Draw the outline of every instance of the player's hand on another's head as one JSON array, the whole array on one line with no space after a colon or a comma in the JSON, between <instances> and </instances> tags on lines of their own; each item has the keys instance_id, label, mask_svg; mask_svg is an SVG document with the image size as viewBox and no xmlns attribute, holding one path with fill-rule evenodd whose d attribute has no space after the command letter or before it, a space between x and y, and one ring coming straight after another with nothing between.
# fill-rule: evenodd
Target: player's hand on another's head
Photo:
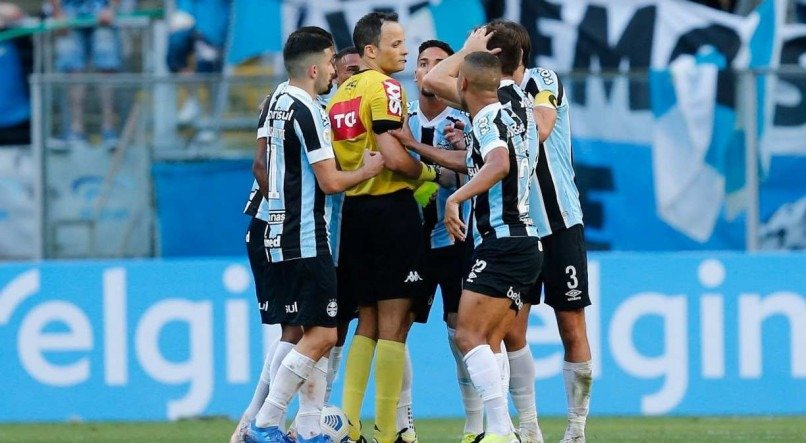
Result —
<instances>
[{"instance_id":1,"label":"player's hand on another's head","mask_svg":"<svg viewBox=\"0 0 806 443\"><path fill-rule=\"evenodd\" d=\"M465 224L462 220L459 214L459 202L451 195L446 202L444 219L447 230L452 242L463 241L466 236L467 228Z\"/></svg>"},{"instance_id":2,"label":"player's hand on another's head","mask_svg":"<svg viewBox=\"0 0 806 443\"><path fill-rule=\"evenodd\" d=\"M498 54L501 50L500 48L487 49L488 42L494 33L494 31L488 32L486 27L482 26L473 31L466 40L463 47L463 51L468 52L489 52L493 54Z\"/></svg>"},{"instance_id":3,"label":"player's hand on another's head","mask_svg":"<svg viewBox=\"0 0 806 443\"><path fill-rule=\"evenodd\" d=\"M371 177L378 175L384 168L384 161L383 157L381 153L368 150L365 150L363 156L363 167L367 169Z\"/></svg>"}]
</instances>

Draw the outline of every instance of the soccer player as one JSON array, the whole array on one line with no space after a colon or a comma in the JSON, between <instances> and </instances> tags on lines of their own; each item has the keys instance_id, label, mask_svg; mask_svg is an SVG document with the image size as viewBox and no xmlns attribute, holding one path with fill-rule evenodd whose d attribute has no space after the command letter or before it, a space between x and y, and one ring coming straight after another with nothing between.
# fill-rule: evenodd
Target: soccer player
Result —
<instances>
[{"instance_id":1,"label":"soccer player","mask_svg":"<svg viewBox=\"0 0 806 443\"><path fill-rule=\"evenodd\" d=\"M508 22L516 32L523 52L522 62L516 73L516 79L534 104L534 113L540 131L540 157L533 186L535 196L542 195L542 199L533 199L529 205L544 246L544 260L541 275L537 283L528 293L527 300L535 304L540 302L541 292L545 292L545 302L554 309L564 350L563 375L568 405L568 424L562 443L584 443L592 380L591 355L586 329L584 308L591 304L588 288L587 265L583 219L578 189L575 184L570 126L570 104L566 98L562 82L554 71L540 67L527 69L531 45L527 30L520 24ZM518 324L510 331L525 338L526 322ZM522 334L514 329L521 328ZM513 365L513 385L515 369Z\"/></svg>"},{"instance_id":2,"label":"soccer player","mask_svg":"<svg viewBox=\"0 0 806 443\"><path fill-rule=\"evenodd\" d=\"M529 179L533 166L527 146L521 134L513 129L523 124L513 112L498 101L502 65L497 57L487 52L472 52L465 57L457 79L457 88L462 105L470 112L472 119L472 142L467 155L467 166L471 179L448 198L445 210L445 223L451 237L457 241L465 240L468 228L459 215L459 204L473 198L473 233L475 248L472 259L473 265L464 281L464 287L460 300L455 341L464 358L469 375L484 404L488 424L481 443L516 443L502 382L501 365L491 347L491 342L500 341L497 331L504 324L508 324L522 306L521 295L534 284L541 261L540 246L536 231L522 202L529 198Z\"/></svg>"},{"instance_id":3,"label":"soccer player","mask_svg":"<svg viewBox=\"0 0 806 443\"><path fill-rule=\"evenodd\" d=\"M454 86L462 56L477 49L494 50L502 63L501 82L498 92L498 97L502 104L512 110L522 123L513 130L522 134L527 145L530 164L534 166L537 161L539 148L538 129L534 119L531 102L523 90L516 84L514 76L521 61L521 46L516 32L502 20L495 20L472 34L461 51L435 67L425 78L426 85L436 91L441 96L452 102L460 100ZM524 326L512 334L513 325L502 323L491 346L499 362L504 379L504 388L510 391L519 416L519 435L524 443L539 443L543 442L537 419L534 389L534 363L525 338L526 326L530 305L525 303L513 324ZM530 199L519 202L523 209L530 211L530 202L541 199L540 194L530 193ZM503 339L508 352L505 356L499 344ZM533 169L522 171L528 176L532 176ZM541 271L537 267L534 271L536 276ZM509 340L514 335L518 340Z\"/></svg>"},{"instance_id":4,"label":"soccer player","mask_svg":"<svg viewBox=\"0 0 806 443\"><path fill-rule=\"evenodd\" d=\"M359 71L360 57L357 50L354 46L350 46L339 51L335 56L336 78L336 83L338 87L345 82L350 77Z\"/></svg>"},{"instance_id":5,"label":"soccer player","mask_svg":"<svg viewBox=\"0 0 806 443\"><path fill-rule=\"evenodd\" d=\"M281 324L281 336L279 341L270 343L253 397L230 439L231 443L238 443L242 442L249 425L264 402L269 390L270 380L277 372L282 361L302 336L302 330L299 326L282 323L282 319L271 315L268 309L269 305L266 274L269 262L266 253L263 239L269 219L267 198L268 188L267 163L267 130L265 123L268 111L278 97L284 93L289 82L285 81L278 85L272 94L264 99L260 106L255 157L252 168L255 179L243 213L252 216L246 237L247 251L255 283L257 299L262 323L267 326ZM332 35L324 29L314 26L305 26L291 34L310 33L320 35L332 41ZM284 420L281 420L281 428L284 428Z\"/></svg>"},{"instance_id":6,"label":"soccer player","mask_svg":"<svg viewBox=\"0 0 806 443\"><path fill-rule=\"evenodd\" d=\"M405 346L413 297L418 295L417 285L422 281L418 267L422 253L422 232L419 211L412 192L421 182L439 180L440 169L414 159L389 131L402 127L406 108L405 95L400 83L388 76L404 69L407 52L404 33L396 14L373 12L361 18L354 27L353 40L361 58L361 70L340 86L328 105L328 111L333 130L334 150L341 168L350 171L360 166L362 152L366 149L383 153L386 169L376 177L346 191L342 217L341 257L339 263L340 284L359 307L359 323L346 359L343 409L350 422L349 438L354 441L362 439L359 418L374 353L376 366L375 439L380 443L393 443L396 438L396 412L404 372Z\"/></svg>"},{"instance_id":7,"label":"soccer player","mask_svg":"<svg viewBox=\"0 0 806 443\"><path fill-rule=\"evenodd\" d=\"M447 324L449 343L456 362L457 377L462 396L466 419L464 432L467 440L471 441L483 431L482 403L470 381L462 356L454 342L456 319L461 292L464 269L472 250L472 243L468 241L453 243L448 235L444 222L444 210L446 199L466 180L457 174L456 184L448 187L439 187L435 197L423 208L425 244L426 250L422 267L425 297L419 298L414 307L416 321L423 322L427 321L435 291L439 285L443 300L443 320ZM445 134L458 124L470 132L470 121L467 113L451 107L423 85L423 77L435 66L453 54L453 50L446 42L430 40L420 44L415 77L419 92L419 99L410 103L406 128L393 132L403 144L416 152L423 151L428 159L429 149L455 149ZM398 426L401 431L403 419L406 415L402 407L406 396L402 393L398 413ZM470 202L466 201L460 209L462 218L467 222L470 212ZM457 156L455 169L467 170L464 156Z\"/></svg>"},{"instance_id":8,"label":"soccer player","mask_svg":"<svg viewBox=\"0 0 806 443\"><path fill-rule=\"evenodd\" d=\"M327 220L330 210L330 201L324 194L339 192L379 174L383 167L383 156L366 151L362 155L362 166L352 171L339 171L336 165L331 145L329 120L315 97L328 91L334 76L332 39L307 32L290 35L283 50L284 62L290 80L283 93L270 105L266 118L268 154L267 165L267 198L269 219L263 242L270 262L267 270L269 311L284 318L282 322L303 327L303 336L286 356L271 383L268 395L247 432L246 441L261 442L288 442L279 425L291 398L300 389L300 412L297 417L297 442L324 442L319 423L326 384L327 360L325 356L336 341L336 319L337 311L335 272L327 238Z\"/></svg>"},{"instance_id":9,"label":"soccer player","mask_svg":"<svg viewBox=\"0 0 806 443\"><path fill-rule=\"evenodd\" d=\"M332 385L336 377L342 357L343 349L350 321L357 317L357 305L352 309L341 309L338 318L337 334L338 333L337 341L330 354L326 389L325 402L329 403L332 390ZM332 202L332 212L329 226L330 232L330 241L334 262L337 267L337 286L339 290L339 300L343 300L346 296L342 294L344 285L340 283L338 266L340 247L342 210L344 198L344 193L339 193L331 196ZM340 86L354 74L358 71L360 58L355 47L351 46L339 51L334 58L336 73L336 87Z\"/></svg>"}]
</instances>

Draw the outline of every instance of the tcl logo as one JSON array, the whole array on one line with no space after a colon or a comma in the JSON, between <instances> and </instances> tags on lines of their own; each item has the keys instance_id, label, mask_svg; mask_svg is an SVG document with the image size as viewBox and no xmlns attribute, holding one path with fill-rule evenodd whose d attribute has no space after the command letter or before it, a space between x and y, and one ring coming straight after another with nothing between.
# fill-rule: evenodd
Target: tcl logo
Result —
<instances>
[{"instance_id":1,"label":"tcl logo","mask_svg":"<svg viewBox=\"0 0 806 443\"><path fill-rule=\"evenodd\" d=\"M390 79L383 82L388 104L387 106L388 114L400 117L402 116L402 90L400 85L397 81Z\"/></svg>"},{"instance_id":2,"label":"tcl logo","mask_svg":"<svg viewBox=\"0 0 806 443\"><path fill-rule=\"evenodd\" d=\"M333 119L335 122L333 126L339 127L345 127L351 128L356 125L357 120L356 111L351 111L345 114L339 114L333 115Z\"/></svg>"},{"instance_id":3,"label":"tcl logo","mask_svg":"<svg viewBox=\"0 0 806 443\"><path fill-rule=\"evenodd\" d=\"M353 139L365 133L366 129L359 116L361 101L361 97L357 97L350 100L334 104L329 111L329 117L333 132L333 140L336 141L349 139Z\"/></svg>"}]
</instances>

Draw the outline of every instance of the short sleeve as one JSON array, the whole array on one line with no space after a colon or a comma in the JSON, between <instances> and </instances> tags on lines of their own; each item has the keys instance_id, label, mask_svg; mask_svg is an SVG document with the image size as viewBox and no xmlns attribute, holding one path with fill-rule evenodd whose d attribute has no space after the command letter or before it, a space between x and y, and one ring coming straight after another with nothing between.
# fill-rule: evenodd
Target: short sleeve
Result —
<instances>
[{"instance_id":1,"label":"short sleeve","mask_svg":"<svg viewBox=\"0 0 806 443\"><path fill-rule=\"evenodd\" d=\"M493 114L489 114L474 122L473 127L473 133L478 141L479 151L483 159L494 149L500 147L507 148L506 127L499 125L496 121L492 120Z\"/></svg>"},{"instance_id":2,"label":"short sleeve","mask_svg":"<svg viewBox=\"0 0 806 443\"><path fill-rule=\"evenodd\" d=\"M379 86L373 90L369 99L370 111L373 131L379 134L394 129L402 127L404 117L407 113L406 98L403 89L398 81L391 78L387 78L381 82Z\"/></svg>"},{"instance_id":3,"label":"short sleeve","mask_svg":"<svg viewBox=\"0 0 806 443\"><path fill-rule=\"evenodd\" d=\"M534 104L537 106L552 106L545 101L550 98L549 93L554 96L555 102L554 108L558 108L563 105L564 89L561 81L555 71L539 67L530 69L531 76L537 84L539 93L535 94L535 99ZM538 102L539 94L546 92L542 104Z\"/></svg>"},{"instance_id":4,"label":"short sleeve","mask_svg":"<svg viewBox=\"0 0 806 443\"><path fill-rule=\"evenodd\" d=\"M334 158L334 154L331 139L331 132L329 120L324 112L323 113L316 104L314 110L307 106L299 106L294 124L295 130L298 137L302 144L310 165L330 158Z\"/></svg>"},{"instance_id":5,"label":"short sleeve","mask_svg":"<svg viewBox=\"0 0 806 443\"><path fill-rule=\"evenodd\" d=\"M547 90L543 90L538 93L534 98L533 102L534 106L539 107L544 107L556 110L557 108L557 99L556 95L552 92Z\"/></svg>"}]
</instances>

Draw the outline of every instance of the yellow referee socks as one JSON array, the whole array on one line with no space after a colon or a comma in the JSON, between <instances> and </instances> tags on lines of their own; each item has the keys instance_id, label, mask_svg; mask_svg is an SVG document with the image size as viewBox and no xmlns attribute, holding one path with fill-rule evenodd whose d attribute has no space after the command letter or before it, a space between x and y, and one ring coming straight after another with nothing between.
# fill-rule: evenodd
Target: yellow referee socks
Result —
<instances>
[{"instance_id":1,"label":"yellow referee socks","mask_svg":"<svg viewBox=\"0 0 806 443\"><path fill-rule=\"evenodd\" d=\"M343 404L342 408L349 421L349 440L357 441L361 433L360 422L361 410L371 368L372 361L377 341L355 334L348 352L345 365L345 377L342 400Z\"/></svg>"},{"instance_id":2,"label":"yellow referee socks","mask_svg":"<svg viewBox=\"0 0 806 443\"><path fill-rule=\"evenodd\" d=\"M376 426L375 439L380 443L393 443L397 436L396 413L403 379L405 359L405 344L388 340L379 340L377 344L377 352L375 377L376 381L376 393L375 420Z\"/></svg>"}]
</instances>

